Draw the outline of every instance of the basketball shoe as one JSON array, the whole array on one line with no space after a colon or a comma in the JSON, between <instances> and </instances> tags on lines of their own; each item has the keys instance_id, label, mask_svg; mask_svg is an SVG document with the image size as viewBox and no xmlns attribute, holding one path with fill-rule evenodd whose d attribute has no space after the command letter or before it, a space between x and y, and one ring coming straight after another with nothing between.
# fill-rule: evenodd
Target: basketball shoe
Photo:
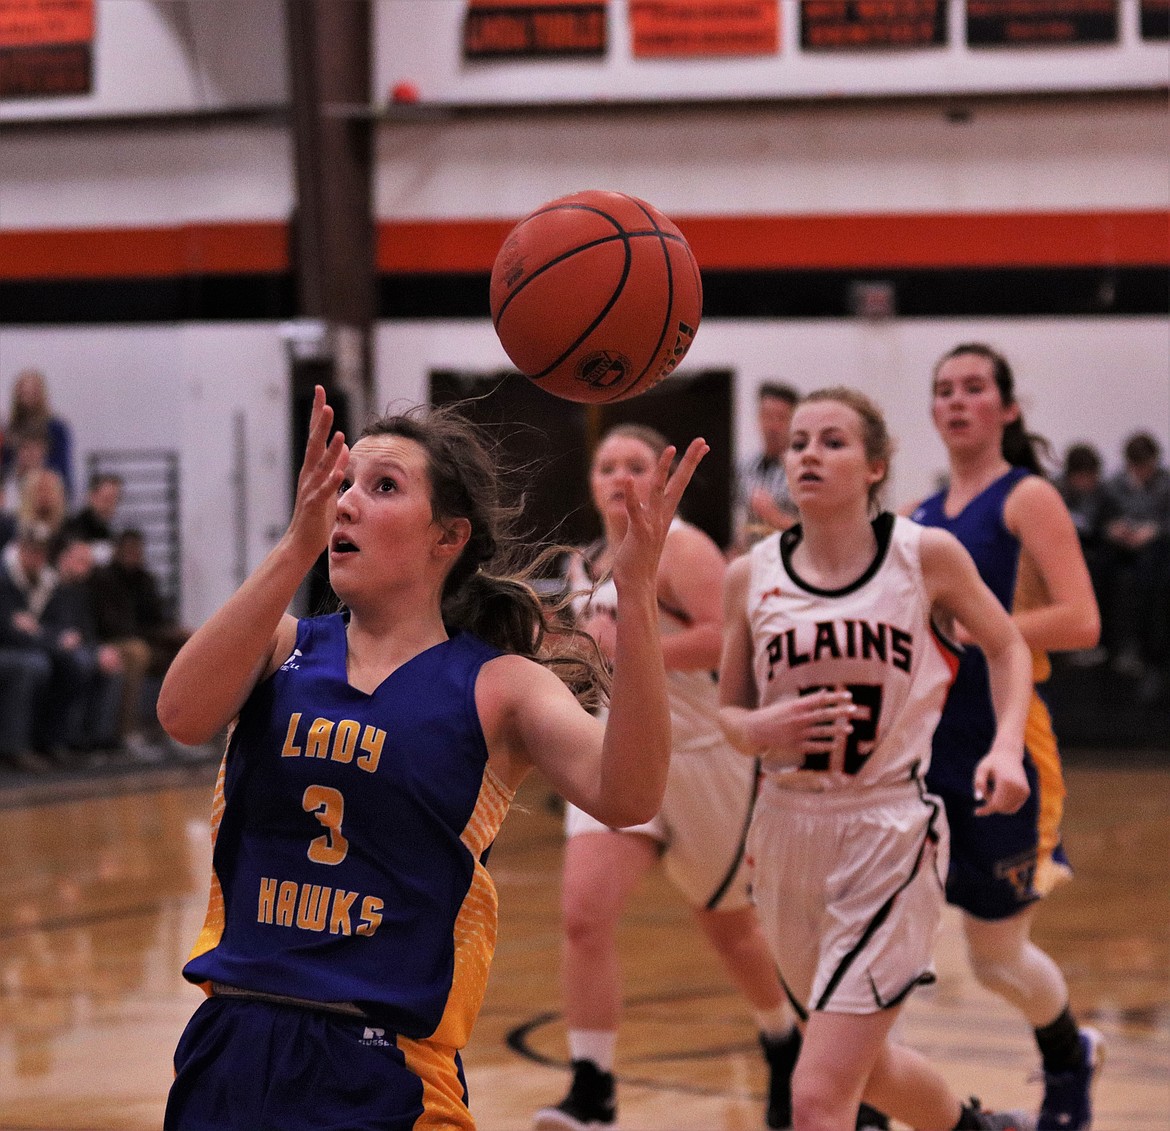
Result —
<instances>
[{"instance_id":1,"label":"basketball shoe","mask_svg":"<svg viewBox=\"0 0 1170 1131\"><path fill-rule=\"evenodd\" d=\"M1064 1072L1044 1074L1045 1090L1036 1131L1085 1131L1090 1127L1092 1118L1091 1088L1104 1060L1105 1048L1102 1035L1092 1027L1081 1027L1079 1033L1082 1056L1082 1065Z\"/></svg>"},{"instance_id":2,"label":"basketball shoe","mask_svg":"<svg viewBox=\"0 0 1170 1131\"><path fill-rule=\"evenodd\" d=\"M592 1131L596 1129L608 1129L616 1131L616 1110L614 1077L611 1072L603 1072L590 1060L573 1060L572 1065L573 1077L568 1093L558 1105L541 1109L534 1115L533 1124L535 1131Z\"/></svg>"},{"instance_id":3,"label":"basketball shoe","mask_svg":"<svg viewBox=\"0 0 1170 1131\"><path fill-rule=\"evenodd\" d=\"M860 1106L856 1124L856 1131L889 1131L889 1118L882 1113L863 1102Z\"/></svg>"},{"instance_id":4,"label":"basketball shoe","mask_svg":"<svg viewBox=\"0 0 1170 1131\"><path fill-rule=\"evenodd\" d=\"M977 1098L972 1097L969 1104L963 1106L960 1122L957 1126L957 1131L1037 1131L1035 1122L1030 1115L1022 1112L1004 1112L1000 1113L985 1111Z\"/></svg>"},{"instance_id":5,"label":"basketball shoe","mask_svg":"<svg viewBox=\"0 0 1170 1131\"><path fill-rule=\"evenodd\" d=\"M786 1034L772 1039L762 1033L759 1039L769 1070L769 1076L765 1122L770 1131L785 1131L792 1126L791 1079L801 1047L800 1031L794 1028ZM860 1107L856 1123L856 1131L888 1131L889 1121L885 1115L863 1103Z\"/></svg>"}]
</instances>

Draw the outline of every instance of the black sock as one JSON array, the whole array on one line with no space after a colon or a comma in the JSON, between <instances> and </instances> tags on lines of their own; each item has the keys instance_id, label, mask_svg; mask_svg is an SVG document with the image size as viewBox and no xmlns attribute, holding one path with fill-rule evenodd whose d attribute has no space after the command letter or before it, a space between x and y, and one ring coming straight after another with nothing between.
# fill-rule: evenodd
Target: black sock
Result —
<instances>
[{"instance_id":1,"label":"black sock","mask_svg":"<svg viewBox=\"0 0 1170 1131\"><path fill-rule=\"evenodd\" d=\"M972 1104L962 1104L959 1120L952 1131L982 1131L985 1125L978 1112L978 1108Z\"/></svg>"},{"instance_id":2,"label":"black sock","mask_svg":"<svg viewBox=\"0 0 1170 1131\"><path fill-rule=\"evenodd\" d=\"M889 1127L888 1117L878 1110L863 1102L860 1106L857 1121L857 1127L868 1129L882 1129L882 1131L888 1131Z\"/></svg>"},{"instance_id":3,"label":"black sock","mask_svg":"<svg viewBox=\"0 0 1170 1131\"><path fill-rule=\"evenodd\" d=\"M1047 1025L1034 1030L1036 1042L1041 1053L1044 1071L1050 1073L1059 1073L1082 1068L1084 1056L1077 1024L1067 1006L1054 1021Z\"/></svg>"}]
</instances>

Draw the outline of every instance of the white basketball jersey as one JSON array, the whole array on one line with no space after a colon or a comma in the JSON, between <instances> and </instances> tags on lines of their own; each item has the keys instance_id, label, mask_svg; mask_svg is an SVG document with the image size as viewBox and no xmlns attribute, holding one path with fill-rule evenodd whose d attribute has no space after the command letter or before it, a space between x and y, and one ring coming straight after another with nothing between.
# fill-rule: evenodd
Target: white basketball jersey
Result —
<instances>
[{"instance_id":1,"label":"white basketball jersey","mask_svg":"<svg viewBox=\"0 0 1170 1131\"><path fill-rule=\"evenodd\" d=\"M838 590L821 590L801 580L793 570L790 555L801 539L799 526L763 541L752 548L748 608L753 645L753 665L760 707L823 688L848 688L859 711L852 721L853 731L828 755L810 756L801 767L767 768L780 784L795 788L823 790L900 784L924 778L931 756L931 741L958 659L933 628L920 563L921 528L906 519L884 513L873 524L879 547L871 565L856 582Z\"/></svg>"}]
</instances>

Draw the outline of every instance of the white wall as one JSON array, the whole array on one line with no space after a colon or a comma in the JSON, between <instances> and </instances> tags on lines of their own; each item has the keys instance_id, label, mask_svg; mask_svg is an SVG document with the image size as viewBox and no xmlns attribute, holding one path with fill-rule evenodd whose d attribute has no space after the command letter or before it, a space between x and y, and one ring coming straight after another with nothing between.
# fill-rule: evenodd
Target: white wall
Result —
<instances>
[{"instance_id":1,"label":"white wall","mask_svg":"<svg viewBox=\"0 0 1170 1131\"><path fill-rule=\"evenodd\" d=\"M1119 97L1101 100L976 104L965 121L951 122L940 105L794 106L746 109L672 109L602 115L565 112L383 124L379 129L375 203L380 218L517 217L556 195L592 186L641 195L672 215L842 215L873 213L1049 212L1170 207L1170 152L1165 143L1169 121L1164 100ZM778 376L805 390L840 382L860 384L885 407L901 444L890 495L894 502L923 493L945 461L929 427L926 396L933 360L961 340L982 339L1002 349L1014 364L1030 428L1047 434L1059 450L1074 440L1093 439L1111 464L1125 435L1137 427L1151 428L1170 452L1170 330L1164 317L1089 318L896 319L888 323L705 319L685 364L736 371L736 444L740 452L754 448L754 393L759 381ZM487 322L420 321L384 324L378 335L379 397L422 398L430 368L462 366L492 370L509 365Z\"/></svg>"},{"instance_id":2,"label":"white wall","mask_svg":"<svg viewBox=\"0 0 1170 1131\"><path fill-rule=\"evenodd\" d=\"M1091 440L1111 467L1120 464L1120 447L1129 433L1139 428L1152 431L1170 456L1170 323L1159 317L1077 319L923 319L886 322L798 320L780 322L714 319L704 321L682 367L729 369L735 373L735 442L738 454L756 449L755 391L761 381L780 378L805 392L837 383L858 386L881 404L898 445L887 501L895 507L928 493L946 464L945 453L932 428L929 415L930 372L937 358L960 341L983 340L1003 351L1012 363L1028 429L1046 436L1060 455L1070 442ZM376 406L425 400L430 370L446 368L494 371L511 367L488 323L460 320L383 323L377 335L377 357L387 360L379 367Z\"/></svg>"},{"instance_id":3,"label":"white wall","mask_svg":"<svg viewBox=\"0 0 1170 1131\"><path fill-rule=\"evenodd\" d=\"M41 131L17 130L0 134L0 229L13 230L139 227L176 225L187 221L286 220L293 206L294 171L291 139L283 128L265 122L160 125L130 129L78 124Z\"/></svg>"},{"instance_id":4,"label":"white wall","mask_svg":"<svg viewBox=\"0 0 1170 1131\"><path fill-rule=\"evenodd\" d=\"M587 188L613 189L642 197L672 216L1049 211L1165 207L1170 203L1170 153L1166 143L1169 120L1165 99L1119 97L1101 100L974 104L966 121L952 122L941 105L827 105L653 110L613 114L553 112L537 115L493 115L413 123L382 123L377 136L375 206L378 217L519 217L550 198Z\"/></svg>"},{"instance_id":5,"label":"white wall","mask_svg":"<svg viewBox=\"0 0 1170 1131\"><path fill-rule=\"evenodd\" d=\"M282 105L287 99L287 77L283 3L278 0L96 0L92 93L76 96L0 100L0 121L185 113L232 108Z\"/></svg>"}]
</instances>

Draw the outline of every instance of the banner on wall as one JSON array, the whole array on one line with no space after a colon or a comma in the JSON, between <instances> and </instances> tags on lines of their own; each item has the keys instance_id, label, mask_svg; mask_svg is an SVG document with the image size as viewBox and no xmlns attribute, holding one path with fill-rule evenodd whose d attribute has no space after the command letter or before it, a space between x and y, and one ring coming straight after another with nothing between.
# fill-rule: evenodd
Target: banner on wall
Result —
<instances>
[{"instance_id":1,"label":"banner on wall","mask_svg":"<svg viewBox=\"0 0 1170 1131\"><path fill-rule=\"evenodd\" d=\"M607 46L607 0L468 0L462 34L463 57L468 60L594 56L604 56Z\"/></svg>"},{"instance_id":2,"label":"banner on wall","mask_svg":"<svg viewBox=\"0 0 1170 1131\"><path fill-rule=\"evenodd\" d=\"M1119 33L1119 0L967 0L967 41L970 46L1009 46L1064 45L1083 43L1117 43Z\"/></svg>"},{"instance_id":3,"label":"banner on wall","mask_svg":"<svg viewBox=\"0 0 1170 1131\"><path fill-rule=\"evenodd\" d=\"M909 48L946 45L948 0L887 0L877 4L863 0L805 0L800 5L800 32L802 49L815 51L854 50L868 48Z\"/></svg>"},{"instance_id":4,"label":"banner on wall","mask_svg":"<svg viewBox=\"0 0 1170 1131\"><path fill-rule=\"evenodd\" d=\"M94 0L0 0L0 98L85 94L92 91L92 55L94 31Z\"/></svg>"},{"instance_id":5,"label":"banner on wall","mask_svg":"<svg viewBox=\"0 0 1170 1131\"><path fill-rule=\"evenodd\" d=\"M1170 0L1141 0L1141 34L1143 39L1159 40L1170 39Z\"/></svg>"},{"instance_id":6,"label":"banner on wall","mask_svg":"<svg viewBox=\"0 0 1170 1131\"><path fill-rule=\"evenodd\" d=\"M630 0L629 8L633 56L639 58L722 56L754 56L778 53L780 45L779 18L779 0Z\"/></svg>"}]
</instances>

